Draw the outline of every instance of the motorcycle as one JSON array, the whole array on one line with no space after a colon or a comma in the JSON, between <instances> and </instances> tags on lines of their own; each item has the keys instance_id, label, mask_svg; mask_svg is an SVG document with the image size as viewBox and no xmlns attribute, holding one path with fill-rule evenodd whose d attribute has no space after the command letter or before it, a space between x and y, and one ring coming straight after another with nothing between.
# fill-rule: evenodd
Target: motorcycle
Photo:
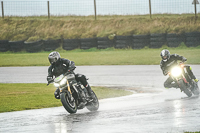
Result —
<instances>
[{"instance_id":1,"label":"motorcycle","mask_svg":"<svg viewBox=\"0 0 200 133\"><path fill-rule=\"evenodd\" d=\"M59 76L55 78L46 85L49 85L50 83L54 83L54 86L60 90L60 96L61 102L65 109L70 113L76 113L77 111L77 109L82 109L86 107L89 111L97 111L99 107L99 102L97 97L95 93L92 91L94 94L95 98L91 99L88 94L87 90L81 83L76 81L75 76L72 72L68 71L68 72ZM84 104L80 104L84 102L82 101L86 101L85 102Z\"/></svg>"},{"instance_id":2,"label":"motorcycle","mask_svg":"<svg viewBox=\"0 0 200 133\"><path fill-rule=\"evenodd\" d=\"M169 76L171 76L174 81L175 82L177 83L181 91L182 93L182 91L189 97L193 96L191 95L193 94L197 96L199 95L199 88L197 83L193 80L191 78L187 72L186 67L186 65L181 62L176 66L172 67L172 69L168 72Z\"/></svg>"}]
</instances>

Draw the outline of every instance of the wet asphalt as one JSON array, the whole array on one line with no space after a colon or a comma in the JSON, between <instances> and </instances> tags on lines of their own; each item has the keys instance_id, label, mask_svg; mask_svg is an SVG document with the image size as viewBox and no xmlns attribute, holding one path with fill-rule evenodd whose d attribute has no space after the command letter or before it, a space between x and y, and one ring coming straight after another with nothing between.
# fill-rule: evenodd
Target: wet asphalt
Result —
<instances>
[{"instance_id":1,"label":"wet asphalt","mask_svg":"<svg viewBox=\"0 0 200 133\"><path fill-rule=\"evenodd\" d=\"M89 79L89 84L97 86L107 86L115 88L124 88L135 92L134 95L117 98L106 99L100 100L100 109L96 112L90 112L86 109L80 110L75 114L68 114L63 107L47 108L43 109L20 111L4 113L0 113L0 133L69 133L127 133L142 133L140 132L149 133L182 133L188 131L193 132L200 131L200 104L199 97L192 96L194 97L189 98L183 93L181 93L179 89L164 89L163 83L167 77L164 77L158 65L142 66L137 66L77 66L75 72L85 74ZM0 83L46 83L47 67L0 67ZM197 78L200 78L200 65L192 65L193 70ZM144 93L136 93L140 90Z\"/></svg>"}]
</instances>

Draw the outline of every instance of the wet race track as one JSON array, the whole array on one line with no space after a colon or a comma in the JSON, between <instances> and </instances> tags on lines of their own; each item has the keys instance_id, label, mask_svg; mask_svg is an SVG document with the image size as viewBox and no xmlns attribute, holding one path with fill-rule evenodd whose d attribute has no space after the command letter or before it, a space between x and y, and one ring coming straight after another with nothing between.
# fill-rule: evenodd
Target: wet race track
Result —
<instances>
[{"instance_id":1,"label":"wet race track","mask_svg":"<svg viewBox=\"0 0 200 133\"><path fill-rule=\"evenodd\" d=\"M77 66L75 72L85 74L89 79L89 83L94 86L107 86L115 88L123 88L138 92L138 90L142 90L145 93L134 93L133 95L124 97L100 100L100 106L98 112L90 112L86 109L80 110L75 114L68 114L63 107L59 107L33 110L11 112L7 113L0 113L0 132L5 133L74 133L135 133L139 132L158 133L182 133L186 131L194 132L195 131L200 131L200 104L199 97L186 98L188 97L178 89L164 89L163 83L167 77L164 77L158 65L153 65L149 66ZM0 82L7 83L46 83L47 67L11 67L7 68L3 66L0 70ZM200 65L192 65L193 71L198 79L200 79Z\"/></svg>"}]
</instances>

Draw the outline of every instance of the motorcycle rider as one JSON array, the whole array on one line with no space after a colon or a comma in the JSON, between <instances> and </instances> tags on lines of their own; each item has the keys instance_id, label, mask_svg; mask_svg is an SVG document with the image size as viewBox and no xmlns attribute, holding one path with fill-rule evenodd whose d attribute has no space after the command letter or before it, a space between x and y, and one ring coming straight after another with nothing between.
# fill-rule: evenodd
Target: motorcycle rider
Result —
<instances>
[{"instance_id":1,"label":"motorcycle rider","mask_svg":"<svg viewBox=\"0 0 200 133\"><path fill-rule=\"evenodd\" d=\"M171 56L169 50L165 49L161 51L160 55L162 59L160 63L160 66L164 75L166 76L168 73L170 68L173 67L173 66L178 64L177 61L180 60L183 62L187 61L188 60L184 57L177 54L172 54ZM172 81L174 80L169 76L167 80L164 83L164 87L166 88L170 88L174 87L175 88L179 88L177 83ZM196 77L194 75L190 66L185 66L188 73L191 79L192 79L196 82L198 82L198 78L197 80Z\"/></svg>"},{"instance_id":2,"label":"motorcycle rider","mask_svg":"<svg viewBox=\"0 0 200 133\"><path fill-rule=\"evenodd\" d=\"M74 62L67 59L61 58L59 52L53 51L55 52L51 52L48 57L49 61L51 65L49 66L48 71L47 81L49 82L53 81L53 76L57 77L58 76L67 72L70 71L75 74L75 78L76 80L81 82L86 89L87 89L89 95L88 99L89 98L94 100L95 98L94 93L93 93L91 88L87 81L86 77L85 76L85 75L80 74L76 74L72 71L77 67L75 67L75 63ZM59 88L57 88L54 94L56 99L60 99L60 97L59 92L60 92ZM87 101L83 101L81 101L85 103L82 103L80 104L87 104L84 102L86 102Z\"/></svg>"}]
</instances>

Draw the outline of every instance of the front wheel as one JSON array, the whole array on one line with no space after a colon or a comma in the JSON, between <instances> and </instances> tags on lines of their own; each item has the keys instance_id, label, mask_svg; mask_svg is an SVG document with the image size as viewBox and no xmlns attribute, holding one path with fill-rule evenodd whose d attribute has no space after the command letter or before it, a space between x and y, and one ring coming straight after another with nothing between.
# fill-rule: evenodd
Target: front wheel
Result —
<instances>
[{"instance_id":1,"label":"front wheel","mask_svg":"<svg viewBox=\"0 0 200 133\"><path fill-rule=\"evenodd\" d=\"M179 80L178 82L180 86L180 88L183 92L184 91L185 94L189 97L193 96L192 95L191 91L188 89L186 85L185 85L183 80Z\"/></svg>"},{"instance_id":2,"label":"front wheel","mask_svg":"<svg viewBox=\"0 0 200 133\"><path fill-rule=\"evenodd\" d=\"M93 101L87 104L86 107L89 111L97 111L99 107L99 102L97 97L95 93L93 92L92 91L93 95L94 93L95 99L93 99Z\"/></svg>"},{"instance_id":3,"label":"front wheel","mask_svg":"<svg viewBox=\"0 0 200 133\"><path fill-rule=\"evenodd\" d=\"M77 111L77 105L75 99L73 100L70 99L67 93L63 92L65 93L61 93L60 96L60 97L62 104L66 110L70 113L76 113Z\"/></svg>"}]
</instances>

